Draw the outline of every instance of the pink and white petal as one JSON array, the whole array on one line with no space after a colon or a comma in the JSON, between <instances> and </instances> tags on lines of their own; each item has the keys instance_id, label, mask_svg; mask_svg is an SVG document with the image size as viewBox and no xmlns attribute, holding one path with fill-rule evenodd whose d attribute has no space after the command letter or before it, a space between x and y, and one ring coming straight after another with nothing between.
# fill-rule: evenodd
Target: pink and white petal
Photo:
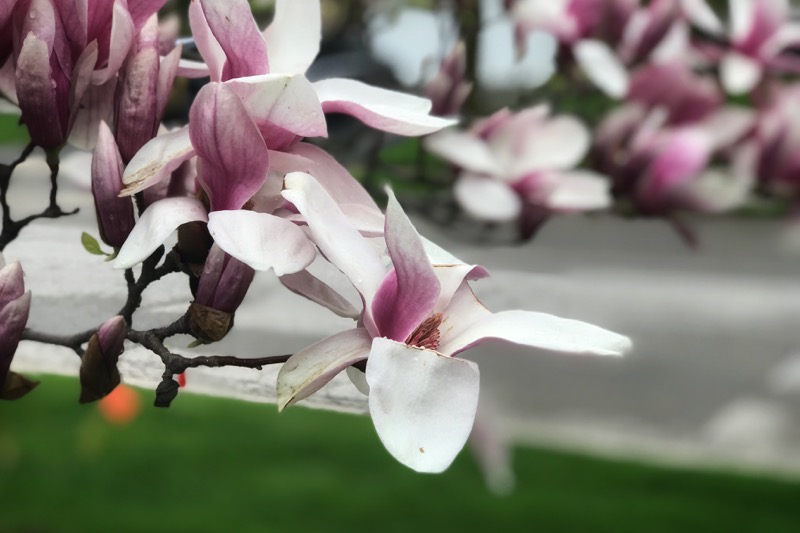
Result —
<instances>
[{"instance_id":1,"label":"pink and white petal","mask_svg":"<svg viewBox=\"0 0 800 533\"><path fill-rule=\"evenodd\" d=\"M320 389L338 374L351 365L367 358L371 348L372 338L364 328L354 328L328 337L292 355L278 372L276 389L278 411L309 396Z\"/></svg>"},{"instance_id":2,"label":"pink and white petal","mask_svg":"<svg viewBox=\"0 0 800 533\"><path fill-rule=\"evenodd\" d=\"M559 116L535 125L531 129L523 130L518 132L524 143L516 158L509 161L509 177L517 179L535 172L546 170L564 170L572 168L579 164L588 151L591 145L591 134L585 124L573 116Z\"/></svg>"},{"instance_id":3,"label":"pink and white petal","mask_svg":"<svg viewBox=\"0 0 800 533\"><path fill-rule=\"evenodd\" d=\"M175 131L160 135L149 141L136 153L127 166L123 175L123 182L126 186L121 195L132 195L136 193L170 178L172 172L178 168L182 163L195 155L195 151L190 138L189 127L185 126Z\"/></svg>"},{"instance_id":4,"label":"pink and white petal","mask_svg":"<svg viewBox=\"0 0 800 533\"><path fill-rule=\"evenodd\" d=\"M371 127L398 135L413 136L425 135L456 124L455 120L437 117L429 115L432 104L429 100L397 92L375 87L354 80L334 78L313 83L323 110L327 113L345 113L353 116Z\"/></svg>"},{"instance_id":5,"label":"pink and white petal","mask_svg":"<svg viewBox=\"0 0 800 533\"><path fill-rule=\"evenodd\" d=\"M626 68L614 52L603 42L592 40L582 40L573 47L576 60L584 73L589 79L593 83L608 96L614 99L622 99L628 92L629 76Z\"/></svg>"},{"instance_id":6,"label":"pink and white petal","mask_svg":"<svg viewBox=\"0 0 800 533\"><path fill-rule=\"evenodd\" d=\"M211 202L211 210L238 210L260 189L266 180L269 167L269 152L257 126L251 119L240 98L226 84L213 82L200 89L190 111L189 134L198 158L198 177Z\"/></svg>"},{"instance_id":7,"label":"pink and white petal","mask_svg":"<svg viewBox=\"0 0 800 533\"><path fill-rule=\"evenodd\" d=\"M299 227L289 221L272 215L243 210L212 211L208 218L208 229L216 244L231 256L246 264L255 270L262 271L274 269L276 275L281 276L297 272L307 267L316 258L316 251L306 235Z\"/></svg>"},{"instance_id":8,"label":"pink and white petal","mask_svg":"<svg viewBox=\"0 0 800 533\"><path fill-rule=\"evenodd\" d=\"M137 29L141 28L144 24L153 14L157 13L166 2L166 0L135 0L137 1L128 2L128 9L135 27Z\"/></svg>"},{"instance_id":9,"label":"pink and white petal","mask_svg":"<svg viewBox=\"0 0 800 533\"><path fill-rule=\"evenodd\" d=\"M792 23L783 25L764 42L760 50L761 57L772 58L783 52L786 48L799 46L800 42L800 24Z\"/></svg>"},{"instance_id":10,"label":"pink and white petal","mask_svg":"<svg viewBox=\"0 0 800 533\"><path fill-rule=\"evenodd\" d=\"M105 67L94 71L92 82L96 85L104 84L114 78L122 66L127 56L135 35L134 23L126 6L119 2L115 2L113 10L112 24L108 59Z\"/></svg>"},{"instance_id":11,"label":"pink and white petal","mask_svg":"<svg viewBox=\"0 0 800 533\"><path fill-rule=\"evenodd\" d=\"M347 276L365 300L365 308L369 309L377 289L385 275L385 269L378 255L368 242L347 219L333 199L321 185L311 176L304 173L297 172L286 175L284 182L285 188L283 192L284 198L293 204L304 217L312 234L312 238L326 258Z\"/></svg>"},{"instance_id":12,"label":"pink and white petal","mask_svg":"<svg viewBox=\"0 0 800 533\"><path fill-rule=\"evenodd\" d=\"M763 74L763 67L755 60L736 52L729 52L723 56L720 65L720 75L722 84L728 94L737 95L746 93L752 90L758 83L761 79Z\"/></svg>"},{"instance_id":13,"label":"pink and white petal","mask_svg":"<svg viewBox=\"0 0 800 533\"><path fill-rule=\"evenodd\" d=\"M357 368L351 366L346 369L346 373L351 382L356 388L360 392L365 395L369 395L370 390L366 378L366 374Z\"/></svg>"},{"instance_id":14,"label":"pink and white petal","mask_svg":"<svg viewBox=\"0 0 800 533\"><path fill-rule=\"evenodd\" d=\"M610 192L611 181L608 177L590 171L580 170L559 173L554 189L550 193L546 201L546 206L551 209L565 212L605 209L611 206L612 200Z\"/></svg>"},{"instance_id":15,"label":"pink and white petal","mask_svg":"<svg viewBox=\"0 0 800 533\"><path fill-rule=\"evenodd\" d=\"M723 149L729 147L744 137L751 129L755 124L756 117L752 109L730 105L721 108L704 119L700 125L706 132L711 137L714 150Z\"/></svg>"},{"instance_id":16,"label":"pink and white petal","mask_svg":"<svg viewBox=\"0 0 800 533\"><path fill-rule=\"evenodd\" d=\"M750 141L739 147L733 156L730 168L723 169L711 168L701 174L698 178L687 183L675 192L678 201L683 207L706 213L719 213L740 207L747 201L756 182L756 173L759 151L755 141Z\"/></svg>"},{"instance_id":17,"label":"pink and white petal","mask_svg":"<svg viewBox=\"0 0 800 533\"><path fill-rule=\"evenodd\" d=\"M406 340L422 322L432 314L440 293L440 285L418 233L411 223L391 190L389 190L385 222L385 238L394 268L384 279L377 292L371 308L374 321L381 335L401 342Z\"/></svg>"},{"instance_id":18,"label":"pink and white petal","mask_svg":"<svg viewBox=\"0 0 800 533\"><path fill-rule=\"evenodd\" d=\"M575 320L560 318L549 314L515 310L496 313L473 324L467 329L440 345L439 350L447 354L455 355L473 346L481 344L491 339L552 351L579 354L613 356L619 356L629 351L632 345L629 338L588 323Z\"/></svg>"},{"instance_id":19,"label":"pink and white petal","mask_svg":"<svg viewBox=\"0 0 800 533\"><path fill-rule=\"evenodd\" d=\"M752 30L756 17L756 11L758 7L754 1L750 0L729 0L728 4L729 12L730 38L735 43L744 40Z\"/></svg>"},{"instance_id":20,"label":"pink and white petal","mask_svg":"<svg viewBox=\"0 0 800 533\"><path fill-rule=\"evenodd\" d=\"M688 24L682 21L676 21L655 49L651 52L650 57L651 61L655 62L664 63L678 61L684 62L691 52L690 41L690 34L691 30Z\"/></svg>"},{"instance_id":21,"label":"pink and white petal","mask_svg":"<svg viewBox=\"0 0 800 533\"><path fill-rule=\"evenodd\" d=\"M681 0L683 10L688 20L696 27L713 35L721 35L724 31L722 22L717 16L713 9L709 6L706 0Z\"/></svg>"},{"instance_id":22,"label":"pink and white petal","mask_svg":"<svg viewBox=\"0 0 800 533\"><path fill-rule=\"evenodd\" d=\"M366 206L362 204L352 204L348 203L339 205L349 222L365 237L382 237L385 232L385 216L379 209Z\"/></svg>"},{"instance_id":23,"label":"pink and white petal","mask_svg":"<svg viewBox=\"0 0 800 533\"><path fill-rule=\"evenodd\" d=\"M75 111L68 141L70 145L83 150L92 150L96 143L99 124L103 121L110 123L114 120L115 102L115 95L117 84L116 79L112 79L102 85L90 85L83 95L81 103Z\"/></svg>"},{"instance_id":24,"label":"pink and white petal","mask_svg":"<svg viewBox=\"0 0 800 533\"><path fill-rule=\"evenodd\" d=\"M180 59L176 72L177 76L191 79L202 78L211 76L211 71L207 64L202 62L184 59ZM219 81L217 79L212 81Z\"/></svg>"},{"instance_id":25,"label":"pink and white petal","mask_svg":"<svg viewBox=\"0 0 800 533\"><path fill-rule=\"evenodd\" d=\"M694 127L677 130L668 136L648 168L645 178L639 183L638 194L639 199L647 205L657 206L669 197L673 188L678 187L695 178L705 169L713 153L713 143L711 138L703 129Z\"/></svg>"},{"instance_id":26,"label":"pink and white petal","mask_svg":"<svg viewBox=\"0 0 800 533\"><path fill-rule=\"evenodd\" d=\"M360 311L353 306L349 301L338 292L327 284L306 270L302 270L295 273L284 275L279 278L282 284L288 289L294 293L304 297L311 301L327 308L339 316L346 318L358 319Z\"/></svg>"},{"instance_id":27,"label":"pink and white petal","mask_svg":"<svg viewBox=\"0 0 800 533\"><path fill-rule=\"evenodd\" d=\"M487 319L492 316L492 312L485 307L478 299L468 283L462 282L457 288L442 311L443 319L439 327L440 335L440 344L438 350L443 353L450 353L447 351L453 340L458 338L467 332L474 324Z\"/></svg>"},{"instance_id":28,"label":"pink and white petal","mask_svg":"<svg viewBox=\"0 0 800 533\"><path fill-rule=\"evenodd\" d=\"M321 24L322 18L320 0L277 0L275 7L275 14L273 20L264 32L269 58L270 70L277 73L304 74L311 65L319 52L322 33Z\"/></svg>"},{"instance_id":29,"label":"pink and white petal","mask_svg":"<svg viewBox=\"0 0 800 533\"><path fill-rule=\"evenodd\" d=\"M434 265L434 269L441 287L439 298L433 312L444 312L450 305L457 292L461 287L466 285L465 281L470 280L480 279L488 276L488 271L483 267L479 265L459 264L449 264L445 265Z\"/></svg>"},{"instance_id":30,"label":"pink and white petal","mask_svg":"<svg viewBox=\"0 0 800 533\"><path fill-rule=\"evenodd\" d=\"M114 269L128 269L143 261L162 244L166 241L173 232L181 225L189 222L198 221L206 222L208 218L205 208L197 199L181 197L179 198L168 198L155 202L146 209L126 240L113 263Z\"/></svg>"},{"instance_id":31,"label":"pink and white petal","mask_svg":"<svg viewBox=\"0 0 800 533\"><path fill-rule=\"evenodd\" d=\"M312 85L303 75L273 74L266 74L230 80L226 84L241 98L251 117L259 125L267 123L303 137L327 137L327 127L323 110Z\"/></svg>"},{"instance_id":32,"label":"pink and white petal","mask_svg":"<svg viewBox=\"0 0 800 533\"><path fill-rule=\"evenodd\" d=\"M468 173L463 173L454 186L454 196L459 203L473 218L494 222L508 222L516 219L522 211L522 203L516 192L504 183L493 179Z\"/></svg>"},{"instance_id":33,"label":"pink and white petal","mask_svg":"<svg viewBox=\"0 0 800 533\"><path fill-rule=\"evenodd\" d=\"M222 72L222 80L269 73L269 67L266 42L258 28L247 0L197 0L200 4L207 23L214 38L224 52L226 59Z\"/></svg>"},{"instance_id":34,"label":"pink and white petal","mask_svg":"<svg viewBox=\"0 0 800 533\"><path fill-rule=\"evenodd\" d=\"M469 171L491 175L500 171L499 165L487 144L481 139L469 133L449 129L437 133L425 138L423 142L426 150L442 158L456 166Z\"/></svg>"},{"instance_id":35,"label":"pink and white petal","mask_svg":"<svg viewBox=\"0 0 800 533\"><path fill-rule=\"evenodd\" d=\"M156 89L156 113L159 121L163 117L179 66L181 59L182 47L178 46L172 50L169 54L162 58L161 57Z\"/></svg>"},{"instance_id":36,"label":"pink and white petal","mask_svg":"<svg viewBox=\"0 0 800 533\"><path fill-rule=\"evenodd\" d=\"M376 203L360 183L332 156L323 149L311 144L301 142L292 147L291 152L312 162L314 166L307 169L297 168L295 170L312 174L338 204L359 204L369 209L379 210Z\"/></svg>"},{"instance_id":37,"label":"pink and white petal","mask_svg":"<svg viewBox=\"0 0 800 533\"><path fill-rule=\"evenodd\" d=\"M370 389L369 396L370 414L379 437L390 454L403 464L418 472L437 473L446 470L466 443L472 429L477 409L480 377L478 367L474 362L449 357L436 352L412 347L388 339L376 338L373 342L368 361L366 375Z\"/></svg>"},{"instance_id":38,"label":"pink and white petal","mask_svg":"<svg viewBox=\"0 0 800 533\"><path fill-rule=\"evenodd\" d=\"M226 57L225 52L210 28L200 1L194 0L189 5L188 17L194 42L204 61L207 71L212 81L221 81L223 69L226 61Z\"/></svg>"}]
</instances>

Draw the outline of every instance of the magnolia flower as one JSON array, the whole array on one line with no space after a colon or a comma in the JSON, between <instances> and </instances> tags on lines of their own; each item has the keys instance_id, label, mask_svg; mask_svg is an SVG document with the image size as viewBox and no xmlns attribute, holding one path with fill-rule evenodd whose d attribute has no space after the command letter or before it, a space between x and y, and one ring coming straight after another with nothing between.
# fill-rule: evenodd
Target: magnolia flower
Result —
<instances>
[{"instance_id":1,"label":"magnolia flower","mask_svg":"<svg viewBox=\"0 0 800 533\"><path fill-rule=\"evenodd\" d=\"M113 90L116 75L127 56L135 35L149 17L162 6L165 0L146 0L128 3L124 0L107 1L83 0L68 3L51 0L26 0L17 2L13 9L12 18L15 73L15 95L11 95L12 102L17 99L22 113L22 120L26 125L34 142L46 149L55 149L64 144L73 129L83 130L96 128L97 122L88 116L95 107L91 100L108 93L108 86ZM77 137L92 136L93 132L79 131Z\"/></svg>"},{"instance_id":2,"label":"magnolia flower","mask_svg":"<svg viewBox=\"0 0 800 533\"><path fill-rule=\"evenodd\" d=\"M31 301L31 291L25 291L22 268L18 262L6 265L0 254L0 398L7 399L15 399L27 392L33 385L26 388L23 383L12 383L12 377L20 377L10 371L10 366L28 319ZM13 381L26 381L17 379Z\"/></svg>"},{"instance_id":3,"label":"magnolia flower","mask_svg":"<svg viewBox=\"0 0 800 533\"><path fill-rule=\"evenodd\" d=\"M467 132L447 130L427 138L424 146L431 152L449 161L462 170L453 191L460 205L471 215L480 219L495 222L519 221L525 226L532 207L546 213L580 211L607 208L610 204L607 179L595 173L573 169L584 157L590 145L590 136L586 127L572 116L550 117L547 106L538 106L513 114L507 110L502 110L491 117L477 123Z\"/></svg>"},{"instance_id":4,"label":"magnolia flower","mask_svg":"<svg viewBox=\"0 0 800 533\"><path fill-rule=\"evenodd\" d=\"M766 69L773 66L780 67L781 54L789 47L800 44L800 25L790 22L790 4L788 0L729 0L730 24L728 32L731 49L723 55L720 65L720 75L723 86L730 94L743 94L749 92L760 82Z\"/></svg>"},{"instance_id":5,"label":"magnolia flower","mask_svg":"<svg viewBox=\"0 0 800 533\"><path fill-rule=\"evenodd\" d=\"M446 264L432 264L424 243L391 193L385 221L385 239L392 265L389 269L365 237L351 224L328 193L308 174L294 173L287 176L284 195L303 215L313 239L326 258L344 273L360 293L364 306L356 327L327 338L293 355L281 369L277 383L278 405L281 409L312 394L343 370L366 359L366 383L368 387L370 414L381 441L390 453L402 463L419 472L440 472L447 468L464 445L472 429L478 403L479 373L477 365L458 356L465 350L493 339L560 352L619 356L630 348L630 339L589 324L526 311L509 311L493 314L477 301L467 281L488 275L485 269L451 260Z\"/></svg>"}]
</instances>

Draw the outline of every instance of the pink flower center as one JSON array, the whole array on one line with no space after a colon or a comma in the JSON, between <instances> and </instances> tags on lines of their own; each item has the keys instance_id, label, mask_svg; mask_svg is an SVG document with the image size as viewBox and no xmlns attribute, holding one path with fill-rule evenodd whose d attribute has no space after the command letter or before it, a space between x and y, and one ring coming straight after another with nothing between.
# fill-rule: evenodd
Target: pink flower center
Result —
<instances>
[{"instance_id":1,"label":"pink flower center","mask_svg":"<svg viewBox=\"0 0 800 533\"><path fill-rule=\"evenodd\" d=\"M436 350L440 342L440 332L439 327L443 321L443 317L442 313L436 313L421 323L405 342L406 344L425 349Z\"/></svg>"}]
</instances>

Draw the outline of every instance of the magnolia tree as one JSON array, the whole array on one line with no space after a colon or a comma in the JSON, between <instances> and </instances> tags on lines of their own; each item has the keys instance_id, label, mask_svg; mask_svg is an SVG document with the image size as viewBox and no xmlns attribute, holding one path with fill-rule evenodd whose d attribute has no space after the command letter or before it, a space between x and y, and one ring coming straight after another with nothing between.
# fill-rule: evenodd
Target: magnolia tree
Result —
<instances>
[{"instance_id":1,"label":"magnolia tree","mask_svg":"<svg viewBox=\"0 0 800 533\"><path fill-rule=\"evenodd\" d=\"M246 0L192 0L188 12L191 34L202 61L184 59L172 26L159 26L158 13L165 0L18 0L3 2L0 12L0 88L4 97L18 106L32 141L17 160L0 167L0 197L3 215L0 249L19 236L31 221L68 215L57 203L59 154L66 143L93 149L91 180L100 238L111 249L108 266L118 270L128 293L117 314L88 330L64 336L25 328L35 287L25 287L22 264L9 262L0 273L0 396L13 400L32 390L36 384L10 370L18 343L27 340L69 348L80 357L80 402L102 399L120 384L117 360L132 343L143 346L164 364L163 380L155 391L155 406L168 407L178 393L177 377L189 368L231 366L257 369L282 363L275 386L280 410L313 394L343 371L368 398L369 411L382 444L398 461L421 473L446 470L471 433L478 405L479 369L467 356L471 347L494 340L558 352L617 356L629 350L630 339L589 324L529 311L490 312L478 301L469 285L489 275L482 266L466 264L418 234L390 189L385 213L337 160L308 140L327 136L326 112L347 113L374 129L402 136L424 136L454 125L456 120L431 115L431 100L373 87L351 79L328 79L311 83L304 74L320 50L320 0L277 0L273 22L261 32ZM457 191L473 211L551 209L604 206L594 174L570 170L587 150L586 134L574 120L549 116L544 107L517 116L504 111L467 134L448 132L430 143L431 148L453 157L464 170ZM192 335L197 343L211 344L232 333L235 314L257 272L277 276L286 288L352 321L352 327L290 355L266 355L256 359L176 353L166 341L179 334ZM7 194L17 166L37 148L43 149L52 174L49 208L28 218L15 219ZM170 274L185 277L194 299L174 321L146 330L134 328L135 315L150 284ZM186 126L167 130L160 123L175 77L210 78L193 100ZM361 297L353 303L307 269L315 261L345 276ZM494 141L516 135L521 128L538 151L527 154ZM462 140L477 148L468 161L452 151L451 141ZM559 133L578 136L569 148L552 146ZM483 208L471 197L482 188L492 195ZM167 251L164 243L177 232L177 245ZM459 90L447 112L453 112L464 92ZM516 193L538 200L510 201Z\"/></svg>"},{"instance_id":2,"label":"magnolia tree","mask_svg":"<svg viewBox=\"0 0 800 533\"><path fill-rule=\"evenodd\" d=\"M800 24L793 22L789 0L497 0L494 13L481 12L477 2L463 1L426 3L456 24L461 41L442 57L440 70L421 87L440 113L462 116L462 125L432 135L422 142L425 150L451 164L453 172L444 176L422 171L415 178L448 186L455 203L470 217L489 224L513 223L522 239L531 238L548 218L567 213L603 212L626 217L659 217L671 223L690 244L696 238L684 215L693 213L718 214L746 207L767 205L770 212L795 211L800 180L796 158L797 77L800 72ZM483 34L504 21L513 29L508 32L521 58L527 53L532 34L545 32L555 40L555 75L537 90L517 90L503 100L482 87L480 72ZM582 120L564 113L562 107L584 109ZM376 10L392 5L397 2L375 0L369 4ZM442 41L447 49L452 38L449 29ZM510 107L491 112L504 103Z\"/></svg>"}]
</instances>

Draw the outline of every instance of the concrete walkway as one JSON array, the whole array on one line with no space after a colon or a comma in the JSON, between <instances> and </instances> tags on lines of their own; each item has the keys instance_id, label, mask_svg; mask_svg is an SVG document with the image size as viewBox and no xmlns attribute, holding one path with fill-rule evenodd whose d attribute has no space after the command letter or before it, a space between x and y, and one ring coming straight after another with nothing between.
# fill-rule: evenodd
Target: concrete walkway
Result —
<instances>
[{"instance_id":1,"label":"concrete walkway","mask_svg":"<svg viewBox=\"0 0 800 533\"><path fill-rule=\"evenodd\" d=\"M494 276L473 286L490 309L526 308L589 321L631 336L637 349L626 359L566 357L495 345L469 353L482 365L483 401L497 412L499 424L511 438L521 442L552 444L614 455L635 456L672 463L715 464L800 476L800 260L781 249L782 224L755 220L698 220L703 247L695 252L686 249L668 227L657 221L626 221L603 217L562 219L549 224L535 242L518 248L478 245L420 220L419 231L466 261L485 264ZM117 310L125 298L122 277L100 258L84 253L79 243L82 230L96 233L83 170L67 160L61 202L64 208L81 206L81 214L62 220L37 222L6 250L6 260L22 260L28 286L34 291L31 327L69 333L98 324ZM271 275L259 275L236 319L236 328L224 342L194 352L254 356L289 353L351 324L284 290ZM263 402L274 402L275 368L261 372L239 369L197 369L189 375L190 390ZM159 282L147 292L142 314L137 314L137 327L164 325L183 312L191 296L180 275ZM69 351L24 342L14 365L20 370L77 373L78 358ZM40 160L23 166L15 178L14 205L33 206L42 200L47 174ZM125 380L152 387L160 380L159 360L142 349L130 349L122 357ZM364 400L344 378L305 402L310 406L364 411ZM189 339L177 338L171 346L181 352Z\"/></svg>"}]
</instances>

